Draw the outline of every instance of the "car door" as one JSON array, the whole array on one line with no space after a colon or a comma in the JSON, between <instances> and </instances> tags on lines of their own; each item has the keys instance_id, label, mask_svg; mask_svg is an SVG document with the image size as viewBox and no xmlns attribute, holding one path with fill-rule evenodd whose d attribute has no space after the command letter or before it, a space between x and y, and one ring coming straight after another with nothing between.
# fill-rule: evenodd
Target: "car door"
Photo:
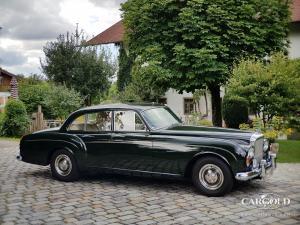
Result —
<instances>
[{"instance_id":1,"label":"car door","mask_svg":"<svg viewBox=\"0 0 300 225\"><path fill-rule=\"evenodd\" d=\"M86 166L91 167L105 168L110 167L112 162L110 161L112 153L111 154L110 147L112 135L112 111L106 110L97 110L99 111L88 112L79 116L72 122L68 128L68 132L76 135L84 141L87 150L86 155Z\"/></svg>"},{"instance_id":2,"label":"car door","mask_svg":"<svg viewBox=\"0 0 300 225\"><path fill-rule=\"evenodd\" d=\"M114 113L114 127L112 135L112 139L111 150L115 155L114 162L112 166L115 169L127 170L142 171L151 171L152 163L152 142L150 134L144 122L138 113L132 110L115 110Z\"/></svg>"}]
</instances>

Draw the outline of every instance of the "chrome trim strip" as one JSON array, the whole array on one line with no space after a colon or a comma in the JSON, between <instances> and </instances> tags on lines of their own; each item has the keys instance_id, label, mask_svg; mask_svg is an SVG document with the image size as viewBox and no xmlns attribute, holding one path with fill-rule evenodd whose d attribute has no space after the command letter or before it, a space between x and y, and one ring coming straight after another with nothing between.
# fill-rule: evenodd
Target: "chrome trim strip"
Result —
<instances>
[{"instance_id":1,"label":"chrome trim strip","mask_svg":"<svg viewBox=\"0 0 300 225\"><path fill-rule=\"evenodd\" d=\"M121 171L134 172L138 172L150 174L164 175L173 176L182 176L179 174L166 173L160 172L149 171L137 170L126 169L120 168L115 168L105 167L103 167L99 169L103 169L114 170Z\"/></svg>"},{"instance_id":2,"label":"chrome trim strip","mask_svg":"<svg viewBox=\"0 0 300 225\"><path fill-rule=\"evenodd\" d=\"M251 136L250 141L250 142L254 142L255 141L259 138L263 137L264 135L260 133L256 132Z\"/></svg>"}]
</instances>

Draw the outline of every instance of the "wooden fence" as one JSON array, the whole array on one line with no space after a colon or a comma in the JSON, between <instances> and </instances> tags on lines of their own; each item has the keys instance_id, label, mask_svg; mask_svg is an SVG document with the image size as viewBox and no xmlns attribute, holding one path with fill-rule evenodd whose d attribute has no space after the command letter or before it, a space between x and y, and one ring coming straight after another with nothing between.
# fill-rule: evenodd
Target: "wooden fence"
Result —
<instances>
[{"instance_id":1,"label":"wooden fence","mask_svg":"<svg viewBox=\"0 0 300 225\"><path fill-rule=\"evenodd\" d=\"M30 133L41 130L45 129L50 128L58 127L62 125L63 121L59 120L44 120L44 116L43 115L41 106L38 106L38 110L37 112L32 114L31 121L29 129L29 133Z\"/></svg>"}]
</instances>

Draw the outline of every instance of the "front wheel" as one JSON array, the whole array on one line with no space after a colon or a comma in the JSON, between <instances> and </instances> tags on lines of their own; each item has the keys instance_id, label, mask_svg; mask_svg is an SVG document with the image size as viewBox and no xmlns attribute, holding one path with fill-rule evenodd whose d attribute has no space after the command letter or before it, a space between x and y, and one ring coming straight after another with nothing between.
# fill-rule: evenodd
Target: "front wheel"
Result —
<instances>
[{"instance_id":1,"label":"front wheel","mask_svg":"<svg viewBox=\"0 0 300 225\"><path fill-rule=\"evenodd\" d=\"M52 155L51 159L50 164L52 175L55 178L62 181L74 181L78 179L79 175L79 174L76 162L74 157L73 154L66 150L58 150Z\"/></svg>"},{"instance_id":2,"label":"front wheel","mask_svg":"<svg viewBox=\"0 0 300 225\"><path fill-rule=\"evenodd\" d=\"M199 191L204 194L208 196L222 196L231 191L234 182L231 171L227 164L220 159L213 157L205 157L198 160L195 164L193 168L192 177L194 185L197 189Z\"/></svg>"}]
</instances>

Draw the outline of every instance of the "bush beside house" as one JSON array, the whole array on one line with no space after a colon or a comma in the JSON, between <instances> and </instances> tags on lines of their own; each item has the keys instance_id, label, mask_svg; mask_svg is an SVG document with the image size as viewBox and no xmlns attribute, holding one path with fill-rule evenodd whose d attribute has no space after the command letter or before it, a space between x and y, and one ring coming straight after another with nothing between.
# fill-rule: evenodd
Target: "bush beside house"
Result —
<instances>
[{"instance_id":1,"label":"bush beside house","mask_svg":"<svg viewBox=\"0 0 300 225\"><path fill-rule=\"evenodd\" d=\"M24 134L28 128L29 122L25 106L23 102L19 100L11 100L6 104L5 108L4 115L2 122L1 130L1 134L5 136L20 136Z\"/></svg>"},{"instance_id":2,"label":"bush beside house","mask_svg":"<svg viewBox=\"0 0 300 225\"><path fill-rule=\"evenodd\" d=\"M233 96L227 95L224 97L222 111L223 117L227 127L232 128L236 128L238 129L240 124L248 122L248 104L247 100L243 98L238 96Z\"/></svg>"}]
</instances>

